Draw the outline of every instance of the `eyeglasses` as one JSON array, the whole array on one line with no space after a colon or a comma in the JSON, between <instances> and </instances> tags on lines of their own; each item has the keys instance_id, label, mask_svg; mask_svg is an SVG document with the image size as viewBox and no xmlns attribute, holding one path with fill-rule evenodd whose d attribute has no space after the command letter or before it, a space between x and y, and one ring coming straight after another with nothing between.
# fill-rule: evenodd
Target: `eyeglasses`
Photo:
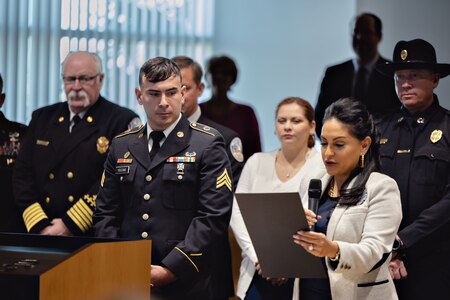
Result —
<instances>
[{"instance_id":1,"label":"eyeglasses","mask_svg":"<svg viewBox=\"0 0 450 300\"><path fill-rule=\"evenodd\" d=\"M78 80L81 85L83 85L87 84L93 80L100 75L102 74L100 73L95 74L97 75L89 76L85 75L77 76L63 76L62 78L64 83L67 84L73 84Z\"/></svg>"},{"instance_id":2,"label":"eyeglasses","mask_svg":"<svg viewBox=\"0 0 450 300\"><path fill-rule=\"evenodd\" d=\"M408 81L409 82L413 82L424 79L430 78L432 74L431 72L423 72L417 71L419 72L412 72L408 74L400 74L402 73L396 74L394 76L394 80L398 83L404 83L407 79Z\"/></svg>"}]
</instances>

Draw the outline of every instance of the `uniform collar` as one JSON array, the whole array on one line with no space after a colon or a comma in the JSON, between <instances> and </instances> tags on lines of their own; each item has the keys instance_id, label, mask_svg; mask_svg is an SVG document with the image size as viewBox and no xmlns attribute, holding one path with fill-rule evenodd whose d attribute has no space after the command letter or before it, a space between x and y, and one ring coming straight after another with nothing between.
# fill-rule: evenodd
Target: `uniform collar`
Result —
<instances>
[{"instance_id":1,"label":"uniform collar","mask_svg":"<svg viewBox=\"0 0 450 300\"><path fill-rule=\"evenodd\" d=\"M438 110L440 105L438 99L437 95L434 94L434 99L432 104L426 110L419 112L415 114L410 114L407 109L403 106L401 108L401 115L399 119L397 120L397 124L400 124L404 122L410 122L410 124L416 122L420 128L423 128L429 121L432 117Z\"/></svg>"},{"instance_id":2,"label":"uniform collar","mask_svg":"<svg viewBox=\"0 0 450 300\"><path fill-rule=\"evenodd\" d=\"M198 121L201 115L201 109L199 105L197 105L197 109L196 110L192 115L188 117L188 119L190 123L194 123Z\"/></svg>"},{"instance_id":3,"label":"uniform collar","mask_svg":"<svg viewBox=\"0 0 450 300\"><path fill-rule=\"evenodd\" d=\"M164 143L165 140L170 134L174 129L179 122L181 118L181 112L177 120L164 130L163 131L165 138L160 142L163 143ZM154 131L150 126L148 122L147 123L147 140L151 141L150 140L150 134L153 130Z\"/></svg>"}]
</instances>

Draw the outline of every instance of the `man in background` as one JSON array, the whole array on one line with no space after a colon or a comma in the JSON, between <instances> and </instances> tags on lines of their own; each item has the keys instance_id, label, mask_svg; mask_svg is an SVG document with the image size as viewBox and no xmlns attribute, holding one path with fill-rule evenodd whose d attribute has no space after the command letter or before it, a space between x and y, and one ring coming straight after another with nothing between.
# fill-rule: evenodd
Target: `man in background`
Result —
<instances>
[{"instance_id":1,"label":"man in background","mask_svg":"<svg viewBox=\"0 0 450 300\"><path fill-rule=\"evenodd\" d=\"M186 89L182 111L190 122L198 122L212 127L218 130L225 140L226 148L233 173L233 179L236 187L241 172L244 164L244 158L242 149L243 147L241 139L236 132L218 123L211 120L203 115L200 107L198 104L198 99L202 94L205 87L201 80L203 73L202 69L199 63L186 56L177 56L172 58L172 59L180 68L182 76L182 83L186 88Z\"/></svg>"},{"instance_id":2,"label":"man in background","mask_svg":"<svg viewBox=\"0 0 450 300\"><path fill-rule=\"evenodd\" d=\"M14 202L12 187L12 172L15 161L20 151L22 141L27 128L25 125L8 120L0 110L0 189L1 193L0 200L0 232L25 232L25 228L22 219ZM3 79L0 74L0 109L3 105L7 96L3 92Z\"/></svg>"},{"instance_id":3,"label":"man in background","mask_svg":"<svg viewBox=\"0 0 450 300\"><path fill-rule=\"evenodd\" d=\"M378 46L382 38L382 21L376 16L369 13L364 13L356 17L352 37L352 44L356 57L343 63L329 67L326 71L320 89L318 100L315 109L316 133L320 137L322 126L322 122L325 110L330 104L339 99L345 97L352 97L364 103L376 120L382 115L399 108L400 104L396 96L392 79L384 76L375 69L375 65L384 64L387 60L379 55Z\"/></svg>"},{"instance_id":4,"label":"man in background","mask_svg":"<svg viewBox=\"0 0 450 300\"><path fill-rule=\"evenodd\" d=\"M186 89L182 110L190 122L198 122L212 127L218 130L224 138L228 157L230 161L233 174L234 187L236 187L244 164L243 161L242 143L237 133L232 130L209 119L203 115L198 104L198 99L202 94L204 89L204 85L201 81L203 74L200 64L188 57L184 56L176 56L171 59L181 68L182 84ZM219 300L228 298L234 296L231 253L228 237L224 236L222 240L217 245L217 249L220 259L215 261L215 266L213 270L213 282L215 294L215 299Z\"/></svg>"},{"instance_id":5,"label":"man in background","mask_svg":"<svg viewBox=\"0 0 450 300\"><path fill-rule=\"evenodd\" d=\"M96 54L85 52L72 52L66 57L62 65L62 78L67 101L58 103L41 108L33 112L27 135L16 163L13 179L13 185L16 201L19 206L28 232L52 235L83 235L90 231L92 224L92 217L104 163L110 143L113 137L126 130L141 124L138 116L130 110L111 103L100 95L104 77L101 60Z\"/></svg>"}]
</instances>

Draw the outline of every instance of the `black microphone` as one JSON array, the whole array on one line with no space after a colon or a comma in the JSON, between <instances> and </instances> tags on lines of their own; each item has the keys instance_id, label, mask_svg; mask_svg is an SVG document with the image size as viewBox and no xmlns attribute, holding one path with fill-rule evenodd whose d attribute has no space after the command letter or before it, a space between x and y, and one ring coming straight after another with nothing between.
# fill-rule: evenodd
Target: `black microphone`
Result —
<instances>
[{"instance_id":1,"label":"black microphone","mask_svg":"<svg viewBox=\"0 0 450 300\"><path fill-rule=\"evenodd\" d=\"M319 202L321 196L322 190L322 185L321 180L317 179L311 179L309 184L308 193L308 209L312 211L316 214L317 214ZM313 231L315 230L315 226L312 226L311 230Z\"/></svg>"}]
</instances>

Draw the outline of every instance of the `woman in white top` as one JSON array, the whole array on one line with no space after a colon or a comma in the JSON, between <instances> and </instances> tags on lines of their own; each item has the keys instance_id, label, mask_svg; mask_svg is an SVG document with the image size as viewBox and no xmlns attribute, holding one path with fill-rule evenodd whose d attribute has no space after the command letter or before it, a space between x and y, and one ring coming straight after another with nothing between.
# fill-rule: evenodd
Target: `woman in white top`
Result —
<instances>
[{"instance_id":1,"label":"woman in white top","mask_svg":"<svg viewBox=\"0 0 450 300\"><path fill-rule=\"evenodd\" d=\"M256 153L248 159L241 174L236 193L248 193L299 192L302 196L307 190L310 179L315 178L321 178L326 172L319 154L314 148L314 139L313 135L315 131L314 110L306 100L299 98L291 97L283 100L277 105L275 131L281 143L281 148L275 151L266 153ZM242 260L237 292L238 297L249 300L262 299L275 299L279 300L292 298L292 280L280 279L267 280L258 274L259 266L257 257L241 215L238 204L235 199L230 225L238 243L242 250Z\"/></svg>"}]
</instances>

